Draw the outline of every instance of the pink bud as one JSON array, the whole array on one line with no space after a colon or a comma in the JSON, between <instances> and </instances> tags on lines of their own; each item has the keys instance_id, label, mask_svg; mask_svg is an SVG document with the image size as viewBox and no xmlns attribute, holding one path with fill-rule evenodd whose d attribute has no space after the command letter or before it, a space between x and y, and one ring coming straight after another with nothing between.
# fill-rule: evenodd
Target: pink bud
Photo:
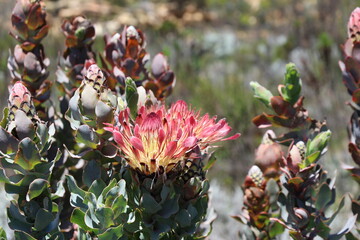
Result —
<instances>
[{"instance_id":1,"label":"pink bud","mask_svg":"<svg viewBox=\"0 0 360 240\"><path fill-rule=\"evenodd\" d=\"M360 9L358 6L351 14L348 24L348 37L352 39L353 39L354 42L360 41Z\"/></svg>"},{"instance_id":2,"label":"pink bud","mask_svg":"<svg viewBox=\"0 0 360 240\"><path fill-rule=\"evenodd\" d=\"M11 105L15 105L16 107L20 108L22 103L25 102L30 103L31 99L31 95L28 89L25 87L21 81L17 81L12 88L10 92L9 101L9 102Z\"/></svg>"}]
</instances>

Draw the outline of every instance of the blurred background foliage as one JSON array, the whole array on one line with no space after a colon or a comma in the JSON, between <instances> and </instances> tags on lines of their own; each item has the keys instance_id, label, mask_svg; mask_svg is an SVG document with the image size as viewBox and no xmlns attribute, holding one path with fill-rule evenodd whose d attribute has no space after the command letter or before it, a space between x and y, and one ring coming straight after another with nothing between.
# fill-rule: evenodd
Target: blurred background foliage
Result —
<instances>
[{"instance_id":1,"label":"blurred background foliage","mask_svg":"<svg viewBox=\"0 0 360 240\"><path fill-rule=\"evenodd\" d=\"M168 56L170 64L176 75L177 82L171 97L167 99L168 104L178 99L184 99L195 108L219 117L226 117L235 132L243 133L239 140L226 142L216 153L219 160L210 173L211 178L217 182L213 191L216 192L216 186L226 186L225 193L229 196L226 200L214 196L214 205L218 201L222 201L222 205L215 209L219 212L228 212L232 214L240 211L239 187L253 162L255 149L259 144L264 131L259 130L251 123L251 119L265 109L254 99L249 85L249 81L260 81L266 88L276 91L276 84L284 75L286 62L293 61L297 66L302 76L306 107L316 119L326 119L333 135L328 154L322 160L330 175L338 174L337 182L340 192L357 192L357 187L341 167L342 163L352 163L347 152L347 139L346 126L351 110L344 105L348 97L342 82L338 62L342 55L340 47L347 35L346 25L349 15L354 8L360 5L360 1L348 0L224 0L162 0L150 1L120 0L47 0L45 1L51 32L44 41L46 54L51 59L50 80L55 81L55 72L59 54L64 50L64 37L60 30L62 19L81 14L90 18L95 25L97 37L93 49L102 54L104 47L103 34L121 32L122 25L133 25L143 30L147 38L147 48L152 57L159 51ZM2 25L0 29L0 105L2 109L7 103L7 86L10 80L6 64L10 48L14 47L16 41L7 34L11 28L10 17L14 0L0 0L0 18ZM233 221L221 219L221 213L219 221Z\"/></svg>"}]
</instances>

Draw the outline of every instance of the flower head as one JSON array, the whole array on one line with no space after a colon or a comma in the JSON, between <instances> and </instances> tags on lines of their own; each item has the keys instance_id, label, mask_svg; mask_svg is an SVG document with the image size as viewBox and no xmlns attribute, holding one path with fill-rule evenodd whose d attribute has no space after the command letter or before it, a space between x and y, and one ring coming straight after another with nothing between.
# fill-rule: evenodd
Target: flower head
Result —
<instances>
[{"instance_id":1,"label":"flower head","mask_svg":"<svg viewBox=\"0 0 360 240\"><path fill-rule=\"evenodd\" d=\"M128 108L119 113L119 125L105 128L105 130L112 132L116 143L131 167L147 175L155 173L167 173L173 169L176 165L185 159L186 154L192 150L197 146L201 147L220 140L226 140L222 138L232 129L224 122L215 123L215 119L209 119L206 115L199 119L199 113L195 113L187 107L186 102L179 101L168 110L163 106L140 107L136 118L133 122L130 117ZM228 139L234 139L239 135L236 135Z\"/></svg>"}]
</instances>

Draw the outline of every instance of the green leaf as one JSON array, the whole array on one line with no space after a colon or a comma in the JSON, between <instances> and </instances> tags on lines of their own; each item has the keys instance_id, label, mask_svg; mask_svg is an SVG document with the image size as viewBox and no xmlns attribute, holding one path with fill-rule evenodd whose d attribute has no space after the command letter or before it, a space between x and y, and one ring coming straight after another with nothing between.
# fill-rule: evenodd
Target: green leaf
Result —
<instances>
[{"instance_id":1,"label":"green leaf","mask_svg":"<svg viewBox=\"0 0 360 240\"><path fill-rule=\"evenodd\" d=\"M18 140L4 129L1 126L0 129L0 152L1 150L0 156L4 154L9 154L17 152L18 148Z\"/></svg>"},{"instance_id":2,"label":"green leaf","mask_svg":"<svg viewBox=\"0 0 360 240\"><path fill-rule=\"evenodd\" d=\"M0 168L0 182L8 183L9 181L9 180L5 174L4 169Z\"/></svg>"},{"instance_id":3,"label":"green leaf","mask_svg":"<svg viewBox=\"0 0 360 240\"><path fill-rule=\"evenodd\" d=\"M9 108L5 107L3 110L3 115L2 115L3 117L0 123L1 128L4 128L5 129L7 125L8 122Z\"/></svg>"},{"instance_id":4,"label":"green leaf","mask_svg":"<svg viewBox=\"0 0 360 240\"><path fill-rule=\"evenodd\" d=\"M179 210L179 203L178 205L180 195L178 194L169 199L166 199L166 201L164 201L162 205L162 209L158 212L158 215L162 216L164 218L168 218L172 215L178 212Z\"/></svg>"},{"instance_id":5,"label":"green leaf","mask_svg":"<svg viewBox=\"0 0 360 240\"><path fill-rule=\"evenodd\" d=\"M36 165L42 162L41 157L37 148L34 142L29 138L24 138L19 144L19 149L16 155L14 162L16 163L24 169L29 171L33 169L35 165Z\"/></svg>"},{"instance_id":6,"label":"green leaf","mask_svg":"<svg viewBox=\"0 0 360 240\"><path fill-rule=\"evenodd\" d=\"M307 147L306 156L308 156L318 151L321 153L325 148L326 147L331 136L331 132L332 131L329 130L321 132L314 137L315 138L311 140Z\"/></svg>"},{"instance_id":7,"label":"green leaf","mask_svg":"<svg viewBox=\"0 0 360 240\"><path fill-rule=\"evenodd\" d=\"M94 130L87 125L81 125L78 129L76 135L76 141L77 141L84 144L88 147L93 148L91 149L96 149L98 144L99 144L99 139L97 135Z\"/></svg>"},{"instance_id":8,"label":"green leaf","mask_svg":"<svg viewBox=\"0 0 360 240\"><path fill-rule=\"evenodd\" d=\"M270 228L269 232L270 238L276 238L274 237L283 233L285 229L283 225L276 221L270 224Z\"/></svg>"},{"instance_id":9,"label":"green leaf","mask_svg":"<svg viewBox=\"0 0 360 240\"><path fill-rule=\"evenodd\" d=\"M255 95L254 96L255 98L260 100L260 101L264 103L264 105L270 108L270 100L273 96L273 94L267 89L261 85L257 82L252 81L251 80L250 85Z\"/></svg>"},{"instance_id":10,"label":"green leaf","mask_svg":"<svg viewBox=\"0 0 360 240\"><path fill-rule=\"evenodd\" d=\"M115 219L119 216L126 211L127 203L127 201L123 195L119 195L114 201L111 207L114 213L114 219Z\"/></svg>"},{"instance_id":11,"label":"green leaf","mask_svg":"<svg viewBox=\"0 0 360 240\"><path fill-rule=\"evenodd\" d=\"M89 189L89 192L95 193L94 194L97 198L99 197L106 186L106 185L102 179L98 179L94 181L91 185Z\"/></svg>"},{"instance_id":12,"label":"green leaf","mask_svg":"<svg viewBox=\"0 0 360 240\"><path fill-rule=\"evenodd\" d=\"M91 186L93 182L101 177L101 170L100 166L97 162L96 160L90 160L84 168L83 173L83 182L89 187Z\"/></svg>"},{"instance_id":13,"label":"green leaf","mask_svg":"<svg viewBox=\"0 0 360 240\"><path fill-rule=\"evenodd\" d=\"M78 187L75 180L73 176L70 175L66 175L67 183L69 189L71 193L75 193L82 197L83 199L85 196L86 192Z\"/></svg>"},{"instance_id":14,"label":"green leaf","mask_svg":"<svg viewBox=\"0 0 360 240\"><path fill-rule=\"evenodd\" d=\"M191 223L191 217L188 211L184 209L181 209L177 215L176 214L175 220L180 226L181 227L186 227L190 225Z\"/></svg>"},{"instance_id":15,"label":"green leaf","mask_svg":"<svg viewBox=\"0 0 360 240\"><path fill-rule=\"evenodd\" d=\"M7 238L5 230L1 227L0 228L0 240L7 240Z\"/></svg>"},{"instance_id":16,"label":"green leaf","mask_svg":"<svg viewBox=\"0 0 360 240\"><path fill-rule=\"evenodd\" d=\"M143 196L142 206L145 208L145 212L151 214L153 214L161 210L161 207L156 201L149 193L145 193Z\"/></svg>"},{"instance_id":17,"label":"green leaf","mask_svg":"<svg viewBox=\"0 0 360 240\"><path fill-rule=\"evenodd\" d=\"M14 234L15 239L20 240L20 239L23 240L35 240L37 239L33 237L27 233L22 231L15 231Z\"/></svg>"},{"instance_id":18,"label":"green leaf","mask_svg":"<svg viewBox=\"0 0 360 240\"><path fill-rule=\"evenodd\" d=\"M203 168L204 171L207 171L208 170L213 166L217 159L214 153L212 153L206 164Z\"/></svg>"},{"instance_id":19,"label":"green leaf","mask_svg":"<svg viewBox=\"0 0 360 240\"><path fill-rule=\"evenodd\" d=\"M134 119L137 115L137 104L139 96L137 90L136 84L135 83L132 79L128 77L125 81L125 96L127 104L130 110L131 115Z\"/></svg>"},{"instance_id":20,"label":"green leaf","mask_svg":"<svg viewBox=\"0 0 360 240\"><path fill-rule=\"evenodd\" d=\"M114 213L111 208L103 207L95 210L95 214L98 220L101 227L101 229L105 229L111 226L112 225L114 225L113 219L114 215Z\"/></svg>"},{"instance_id":21,"label":"green leaf","mask_svg":"<svg viewBox=\"0 0 360 240\"><path fill-rule=\"evenodd\" d=\"M29 186L29 189L26 196L26 200L29 201L36 197L37 197L46 189L47 189L49 182L43 179L35 179L34 182L33 180Z\"/></svg>"},{"instance_id":22,"label":"green leaf","mask_svg":"<svg viewBox=\"0 0 360 240\"><path fill-rule=\"evenodd\" d=\"M36 132L38 137L40 141L40 145L42 146L46 146L45 145L48 141L49 137L49 133L48 129L49 130L47 126L45 125L47 124L39 123L37 126ZM44 148L39 149L41 150Z\"/></svg>"},{"instance_id":23,"label":"green leaf","mask_svg":"<svg viewBox=\"0 0 360 240\"><path fill-rule=\"evenodd\" d=\"M86 193L86 192L78 187L73 176L69 175L66 175L67 183L69 190L71 194L70 198L70 202L71 206L75 207L79 207L83 210L85 210L88 208L86 204L84 204L84 200Z\"/></svg>"},{"instance_id":24,"label":"green leaf","mask_svg":"<svg viewBox=\"0 0 360 240\"><path fill-rule=\"evenodd\" d=\"M46 228L55 218L52 213L42 208L40 208L36 215L34 226L38 231L40 231Z\"/></svg>"},{"instance_id":25,"label":"green leaf","mask_svg":"<svg viewBox=\"0 0 360 240\"><path fill-rule=\"evenodd\" d=\"M79 93L79 89L77 90L76 90L72 98L70 99L69 104L69 108L67 112L65 117L70 123L71 127L73 130L77 130L83 120L83 118L80 112L79 105L78 107L80 97Z\"/></svg>"},{"instance_id":26,"label":"green leaf","mask_svg":"<svg viewBox=\"0 0 360 240\"><path fill-rule=\"evenodd\" d=\"M123 235L123 225L120 225L116 227L112 227L108 229L103 233L98 235L99 240L116 240L120 239Z\"/></svg>"},{"instance_id":27,"label":"green leaf","mask_svg":"<svg viewBox=\"0 0 360 240\"><path fill-rule=\"evenodd\" d=\"M85 213L78 208L75 208L72 213L70 220L71 222L79 225L82 229L86 231L90 230L90 229L85 223Z\"/></svg>"},{"instance_id":28,"label":"green leaf","mask_svg":"<svg viewBox=\"0 0 360 240\"><path fill-rule=\"evenodd\" d=\"M102 198L103 199L104 199L108 192L114 187L115 187L117 182L116 179L112 179L111 181L103 190L100 197L99 197L98 201L103 202Z\"/></svg>"},{"instance_id":29,"label":"green leaf","mask_svg":"<svg viewBox=\"0 0 360 240\"><path fill-rule=\"evenodd\" d=\"M313 163L315 163L320 157L321 152L320 151L316 151L318 152L315 152L306 157L306 158L303 162L299 164L300 169L303 169L307 167Z\"/></svg>"},{"instance_id":30,"label":"green leaf","mask_svg":"<svg viewBox=\"0 0 360 240\"><path fill-rule=\"evenodd\" d=\"M316 209L323 211L326 206L327 208L328 203L332 200L332 192L328 185L329 184L323 183L325 184L322 184L318 193L316 197L317 197L315 204Z\"/></svg>"}]
</instances>

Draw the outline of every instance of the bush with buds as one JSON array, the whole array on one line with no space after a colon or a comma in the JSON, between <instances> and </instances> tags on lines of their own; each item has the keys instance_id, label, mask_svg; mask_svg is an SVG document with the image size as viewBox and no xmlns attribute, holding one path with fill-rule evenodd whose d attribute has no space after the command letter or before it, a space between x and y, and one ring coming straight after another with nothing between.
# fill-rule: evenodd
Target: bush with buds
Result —
<instances>
[{"instance_id":1,"label":"bush with buds","mask_svg":"<svg viewBox=\"0 0 360 240\"><path fill-rule=\"evenodd\" d=\"M8 103L0 123L0 180L5 186L5 192L13 197L7 212L9 227L14 230L14 239L123 239L206 239L209 235L214 217L209 210L209 181L206 174L216 161L214 149L219 142L238 139L240 133L231 134L232 129L225 119L203 115L180 99L168 107L164 103L175 86L176 78L164 54L158 53L147 67L151 58L146 50L145 33L133 26L125 26L121 33L105 36L105 48L98 53L92 47L96 35L94 25L84 16L76 16L63 22L61 29L65 36L65 49L59 58L55 84L57 91L50 91L53 84L49 79L49 62L41 43L48 32L44 3L39 0L17 0L11 18L14 30L11 34L18 42L7 61L11 77ZM280 127L289 131L277 137L272 129L266 132L255 156L255 164L249 171L244 184L244 214L233 217L250 227L243 233L248 239L272 239L286 232L294 239L339 239L344 236L354 240L355 236L349 233L359 215L351 216L340 231L333 231L330 226L344 205L344 197L337 205L334 181L327 174L319 162L326 151L331 134L325 123L311 118L303 105L302 86L300 76L294 64L287 64L283 83L279 85L277 96L256 82L250 82L256 97L272 112L259 115L252 120L257 127ZM349 22L349 37L344 46L345 60L340 63L345 84L352 98L353 115L351 119L349 150L356 164L360 163L359 128L359 60L357 51L359 36L359 9L355 9ZM353 200L353 213L359 213L359 200ZM351 173L359 181L359 168L350 168ZM6 234L0 228L0 239L6 239ZM335 205L331 215L328 209Z\"/></svg>"}]
</instances>

